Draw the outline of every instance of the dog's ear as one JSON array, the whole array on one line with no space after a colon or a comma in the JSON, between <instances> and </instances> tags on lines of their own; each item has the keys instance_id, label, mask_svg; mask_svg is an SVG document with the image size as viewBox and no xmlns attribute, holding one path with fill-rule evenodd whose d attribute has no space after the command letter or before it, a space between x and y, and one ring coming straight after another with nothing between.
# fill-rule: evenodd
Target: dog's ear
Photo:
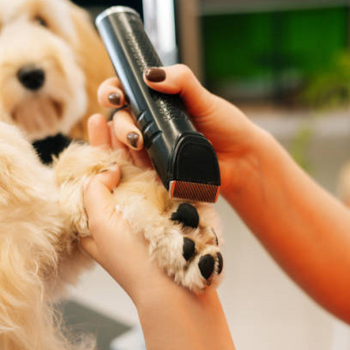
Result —
<instances>
[{"instance_id":1,"label":"dog's ear","mask_svg":"<svg viewBox=\"0 0 350 350\"><path fill-rule=\"evenodd\" d=\"M107 115L109 111L101 107L97 101L97 91L100 84L106 79L114 75L115 75L109 58L106 50L95 28L89 15L86 11L71 3L70 4L70 9L71 15L77 34L77 39L73 45L79 65L80 65L85 73L86 81L86 89L88 100L88 108L84 117L73 129L69 135L73 138L80 138L87 139L87 120L93 113L100 113Z\"/></svg>"}]
</instances>

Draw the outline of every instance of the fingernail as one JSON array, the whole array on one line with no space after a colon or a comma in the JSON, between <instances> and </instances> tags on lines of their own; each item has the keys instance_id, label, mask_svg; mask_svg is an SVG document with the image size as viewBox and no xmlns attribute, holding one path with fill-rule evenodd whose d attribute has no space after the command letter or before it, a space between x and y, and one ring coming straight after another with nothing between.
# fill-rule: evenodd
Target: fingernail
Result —
<instances>
[{"instance_id":1,"label":"fingernail","mask_svg":"<svg viewBox=\"0 0 350 350\"><path fill-rule=\"evenodd\" d=\"M138 140L139 140L139 136L138 134L134 132L130 132L127 136L127 140L130 145L134 148L137 148Z\"/></svg>"},{"instance_id":2,"label":"fingernail","mask_svg":"<svg viewBox=\"0 0 350 350\"><path fill-rule=\"evenodd\" d=\"M108 97L109 102L112 104L117 106L120 105L121 99L121 97L119 93L111 93Z\"/></svg>"},{"instance_id":3,"label":"fingernail","mask_svg":"<svg viewBox=\"0 0 350 350\"><path fill-rule=\"evenodd\" d=\"M160 68L147 68L145 72L146 79L152 82L161 82L165 80L166 76L166 74L164 70Z\"/></svg>"}]
</instances>

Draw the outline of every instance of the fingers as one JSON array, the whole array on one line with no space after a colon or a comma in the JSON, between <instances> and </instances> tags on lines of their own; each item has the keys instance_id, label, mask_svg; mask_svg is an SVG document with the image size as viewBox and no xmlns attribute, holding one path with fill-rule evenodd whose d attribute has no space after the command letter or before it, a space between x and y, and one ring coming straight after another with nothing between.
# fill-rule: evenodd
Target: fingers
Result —
<instances>
[{"instance_id":1,"label":"fingers","mask_svg":"<svg viewBox=\"0 0 350 350\"><path fill-rule=\"evenodd\" d=\"M111 140L112 148L113 150L117 149L121 149L120 148L126 151L127 150L127 146L125 145L119 140L118 139L115 133L113 121L109 121L108 124L108 128L109 126Z\"/></svg>"},{"instance_id":2,"label":"fingers","mask_svg":"<svg viewBox=\"0 0 350 350\"><path fill-rule=\"evenodd\" d=\"M89 118L88 123L88 132L89 142L92 146L96 146L108 149L111 147L111 139L110 132L108 127L106 118L100 114L94 114Z\"/></svg>"},{"instance_id":3,"label":"fingers","mask_svg":"<svg viewBox=\"0 0 350 350\"><path fill-rule=\"evenodd\" d=\"M135 123L128 110L124 109L121 109L114 115L113 128L110 133L110 143L113 148L120 148L120 142L126 145L133 150L141 150L143 147L143 138L140 130L136 127ZM124 95L121 89L121 85L119 79L115 77L105 80L100 86L98 93L98 99L100 104L106 107L116 107L124 105L125 101ZM92 133L92 139L93 141L99 143L100 135L96 135L96 133Z\"/></svg>"},{"instance_id":4,"label":"fingers","mask_svg":"<svg viewBox=\"0 0 350 350\"><path fill-rule=\"evenodd\" d=\"M86 187L84 191L84 204L89 220L89 226L91 230L91 225L97 224L96 226L98 227L98 223L102 220L104 222L111 218L115 211L113 203L111 200L111 193L113 189L117 186L120 180L121 174L120 168L118 166L114 166L114 167L105 172L99 174L93 177L90 181Z\"/></svg>"},{"instance_id":5,"label":"fingers","mask_svg":"<svg viewBox=\"0 0 350 350\"><path fill-rule=\"evenodd\" d=\"M115 133L118 139L119 140L134 150L139 150L143 148L143 140L142 135L140 131L136 126L133 119L128 111L123 109L117 112L114 116L113 124Z\"/></svg>"},{"instance_id":6,"label":"fingers","mask_svg":"<svg viewBox=\"0 0 350 350\"><path fill-rule=\"evenodd\" d=\"M122 109L115 113L112 123L109 123L111 137L112 141L112 145L113 149L124 147L128 147L130 152L129 153L131 157L133 162L137 167L144 168L148 168L152 166L148 156L145 150L143 150L143 137L141 132L136 126L134 120L127 109Z\"/></svg>"},{"instance_id":7,"label":"fingers","mask_svg":"<svg viewBox=\"0 0 350 350\"><path fill-rule=\"evenodd\" d=\"M153 89L168 94L179 94L182 98L190 114L195 118L201 117L202 115L206 115L215 108L214 104L217 103L218 98L203 87L190 69L186 65L178 64L173 66L158 68L150 68L145 70L144 75L144 79L147 85Z\"/></svg>"},{"instance_id":8,"label":"fingers","mask_svg":"<svg viewBox=\"0 0 350 350\"><path fill-rule=\"evenodd\" d=\"M127 110L120 110L115 114L113 122L107 122L105 117L100 114L96 114L90 117L88 124L89 143L93 146L97 146L106 149L122 149L126 150L128 145L131 148L130 155L135 165L139 167L150 167L151 164L147 156L146 152L142 151L143 145L143 140L142 135L138 128L136 127L132 118ZM125 154L126 159L129 159L126 152Z\"/></svg>"},{"instance_id":9,"label":"fingers","mask_svg":"<svg viewBox=\"0 0 350 350\"><path fill-rule=\"evenodd\" d=\"M204 88L188 67L181 64L168 67L156 68L148 68L144 73L144 79L147 85L153 89L168 94L180 94L188 110L192 117L197 119L205 116L209 116L217 107L219 98L212 94ZM136 126L134 121L127 109L121 109L114 115L113 128L117 139L111 139L112 146L118 144L118 140L129 147L130 149L140 151L143 147L143 140L141 132ZM109 96L114 93L121 94L120 106L125 102L124 95L121 90L121 85L119 79L115 78L110 78L103 83L100 87L98 95L100 104L107 107L115 107L118 105L111 103ZM145 165L144 156L139 157L132 152L132 157Z\"/></svg>"},{"instance_id":10,"label":"fingers","mask_svg":"<svg viewBox=\"0 0 350 350\"><path fill-rule=\"evenodd\" d=\"M131 155L133 162L137 167L142 168L151 168L152 166L151 162L147 154L146 150L142 149L144 150L136 151L130 151L130 155Z\"/></svg>"},{"instance_id":11,"label":"fingers","mask_svg":"<svg viewBox=\"0 0 350 350\"><path fill-rule=\"evenodd\" d=\"M115 77L106 80L101 84L98 90L98 102L103 106L109 108L114 108L122 106L125 104L125 97L123 92L121 89L121 85L119 79Z\"/></svg>"}]
</instances>

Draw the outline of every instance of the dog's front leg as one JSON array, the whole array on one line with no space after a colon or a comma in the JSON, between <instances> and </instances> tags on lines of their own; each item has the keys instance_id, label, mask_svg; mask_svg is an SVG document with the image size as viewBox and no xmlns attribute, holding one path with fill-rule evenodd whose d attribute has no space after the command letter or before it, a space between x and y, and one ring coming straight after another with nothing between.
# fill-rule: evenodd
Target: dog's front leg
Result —
<instances>
[{"instance_id":1,"label":"dog's front leg","mask_svg":"<svg viewBox=\"0 0 350 350\"><path fill-rule=\"evenodd\" d=\"M196 292L202 291L209 285L215 286L219 283L223 266L223 260L220 250L220 244L216 213L209 205L198 203L187 203L180 200L174 200L170 199L164 187L157 179L154 171L137 168L126 157L121 150L114 152L105 151L96 147L75 144L71 146L62 153L55 167L57 183L60 187L62 211L69 222L70 230L76 232L80 236L90 236L87 217L83 205L83 193L84 187L93 175L105 170L117 163L121 166L121 180L117 188L113 192L113 201L117 209L129 223L133 234L144 236L149 243L150 255L155 258L162 269L178 283Z\"/></svg>"},{"instance_id":2,"label":"dog's front leg","mask_svg":"<svg viewBox=\"0 0 350 350\"><path fill-rule=\"evenodd\" d=\"M62 219L58 202L57 188L55 184L52 170L42 165L31 145L15 127L0 122L0 350L31 350L35 349L56 350L63 350L67 348L55 326L49 288L58 277L58 264L65 246L61 239L66 236L65 225Z\"/></svg>"}]
</instances>

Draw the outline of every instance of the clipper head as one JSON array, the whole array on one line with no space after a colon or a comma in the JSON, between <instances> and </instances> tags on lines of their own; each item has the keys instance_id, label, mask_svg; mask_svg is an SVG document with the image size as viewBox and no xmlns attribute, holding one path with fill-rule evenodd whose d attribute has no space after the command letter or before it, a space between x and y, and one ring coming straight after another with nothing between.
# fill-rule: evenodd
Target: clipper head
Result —
<instances>
[{"instance_id":1,"label":"clipper head","mask_svg":"<svg viewBox=\"0 0 350 350\"><path fill-rule=\"evenodd\" d=\"M169 181L169 193L171 198L178 198L196 201L215 203L219 197L221 183L219 165L214 149L208 140L201 133L191 133L182 135L176 144L172 159L172 177Z\"/></svg>"},{"instance_id":2,"label":"clipper head","mask_svg":"<svg viewBox=\"0 0 350 350\"><path fill-rule=\"evenodd\" d=\"M169 191L171 198L180 198L189 200L205 202L214 203L216 202L219 196L220 192L220 186L204 184L191 182L179 181L171 181Z\"/></svg>"}]
</instances>

